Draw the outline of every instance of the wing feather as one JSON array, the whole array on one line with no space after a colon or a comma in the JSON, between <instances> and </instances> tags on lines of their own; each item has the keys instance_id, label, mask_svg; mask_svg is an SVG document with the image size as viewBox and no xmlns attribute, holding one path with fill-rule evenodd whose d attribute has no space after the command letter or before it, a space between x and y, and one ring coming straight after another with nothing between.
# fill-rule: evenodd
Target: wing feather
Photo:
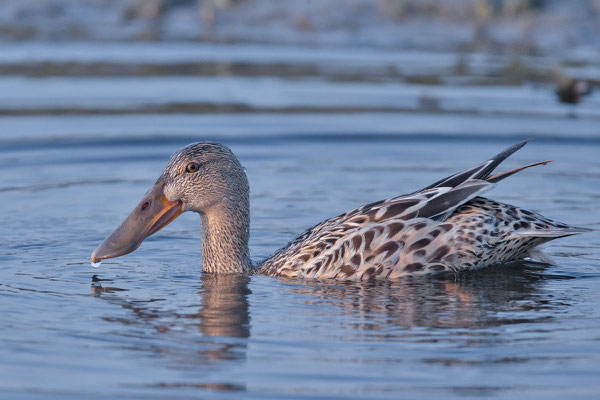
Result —
<instances>
[{"instance_id":1,"label":"wing feather","mask_svg":"<svg viewBox=\"0 0 600 400\"><path fill-rule=\"evenodd\" d=\"M442 216L439 220L443 220L457 208L475 197L493 188L495 184L486 181L478 180L470 180L450 190L427 201L418 211L417 217L433 218Z\"/></svg>"},{"instance_id":2,"label":"wing feather","mask_svg":"<svg viewBox=\"0 0 600 400\"><path fill-rule=\"evenodd\" d=\"M489 177L489 176L498 165L511 155L523 147L531 139L527 139L516 144L506 149L492 158L470 169L463 171L440 180L424 188L423 190L444 186L455 187L469 180L477 179L484 180Z\"/></svg>"}]
</instances>

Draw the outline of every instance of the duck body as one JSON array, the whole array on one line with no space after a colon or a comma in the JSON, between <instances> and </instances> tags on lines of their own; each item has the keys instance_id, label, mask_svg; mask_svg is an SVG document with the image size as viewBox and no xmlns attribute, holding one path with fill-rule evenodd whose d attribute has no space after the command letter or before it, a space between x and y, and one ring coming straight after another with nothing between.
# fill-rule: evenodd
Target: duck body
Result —
<instances>
[{"instance_id":1,"label":"duck body","mask_svg":"<svg viewBox=\"0 0 600 400\"><path fill-rule=\"evenodd\" d=\"M259 273L284 277L294 277L351 280L390 279L404 276L425 275L476 269L491 265L515 261L530 257L547 263L551 259L535 247L557 237L581 233L580 229L550 220L536 213L481 197L476 197L458 208L447 219L439 220L414 216L412 201L395 200L363 207L322 223L311 229L266 260L258 268ZM404 213L398 212L404 205L409 205Z\"/></svg>"},{"instance_id":2,"label":"duck body","mask_svg":"<svg viewBox=\"0 0 600 400\"><path fill-rule=\"evenodd\" d=\"M191 145L174 154L161 177L123 224L92 253L92 262L119 256L135 250L145 238L168 224L182 212L189 210L200 213L202 220L203 267L205 272L224 273L258 273L282 277L351 280L393 279L407 276L436 274L477 269L490 265L516 261L529 257L548 263L553 261L536 247L552 239L591 231L548 219L537 213L481 197L500 181L524 169L549 162L545 161L492 175L495 168L510 155L525 145L525 141L508 148L494 157L474 167L443 179L413 193L371 203L327 220L311 228L257 266L252 265L248 253L249 212L248 183L243 168L231 151L219 143L200 143Z\"/></svg>"},{"instance_id":3,"label":"duck body","mask_svg":"<svg viewBox=\"0 0 600 400\"><path fill-rule=\"evenodd\" d=\"M576 104L580 103L583 97L589 95L592 91L590 86L587 82L570 78L565 78L558 82L556 90L556 94L560 102L570 104Z\"/></svg>"},{"instance_id":4,"label":"duck body","mask_svg":"<svg viewBox=\"0 0 600 400\"><path fill-rule=\"evenodd\" d=\"M516 261L529 257L550 264L553 260L536 247L552 239L590 231L548 219L537 213L475 195L493 188L495 183L525 168L547 163L541 162L491 176L493 169L511 154L522 147L527 142L521 142L478 166L442 180L418 192L372 203L325 221L310 229L262 263L258 269L260 273L285 277L328 278L347 280L391 279L403 276L425 275L476 269L491 265Z\"/></svg>"}]
</instances>

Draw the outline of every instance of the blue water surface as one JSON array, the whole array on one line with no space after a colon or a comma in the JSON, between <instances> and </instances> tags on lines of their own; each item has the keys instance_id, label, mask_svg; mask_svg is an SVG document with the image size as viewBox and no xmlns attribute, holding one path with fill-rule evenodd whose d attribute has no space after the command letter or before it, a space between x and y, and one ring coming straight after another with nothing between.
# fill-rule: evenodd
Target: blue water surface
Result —
<instances>
[{"instance_id":1,"label":"blue water surface","mask_svg":"<svg viewBox=\"0 0 600 400\"><path fill-rule=\"evenodd\" d=\"M452 83L453 54L398 55L367 51L250 47L242 52L226 45L95 45L98 57L83 58L76 44L30 45L9 48L0 58L0 63L21 67L0 77L0 196L3 208L0 234L0 397L14 399L283 399L512 398L535 399L599 398L600 386L600 232L557 240L545 246L557 266L523 263L499 266L464 275L370 283L351 283L287 280L257 275L251 277L213 276L201 272L200 218L190 212L148 239L135 253L90 267L89 254L127 215L159 175L171 152L193 141L218 140L230 146L246 167L251 186L251 254L258 262L313 224L365 203L413 191L451 173L480 162L526 136L535 139L505 163L506 169L545 159L556 162L523 172L499 184L488 196L528 208L573 225L600 228L600 96L592 94L580 108L559 104L549 86ZM137 63L157 65L181 62L257 65L251 74L237 69L231 74L123 73ZM417 73L420 65L439 65L434 72L446 78L436 85L413 84L381 72L412 59L410 73ZM309 66L295 75L266 76L271 66ZM96 73L93 66L104 59L113 63L114 73ZM60 63L45 74L27 74L45 62ZM485 68L485 55L471 55L473 67ZM69 61L79 63L77 74L70 70ZM347 67L359 78L343 76Z\"/></svg>"}]
</instances>

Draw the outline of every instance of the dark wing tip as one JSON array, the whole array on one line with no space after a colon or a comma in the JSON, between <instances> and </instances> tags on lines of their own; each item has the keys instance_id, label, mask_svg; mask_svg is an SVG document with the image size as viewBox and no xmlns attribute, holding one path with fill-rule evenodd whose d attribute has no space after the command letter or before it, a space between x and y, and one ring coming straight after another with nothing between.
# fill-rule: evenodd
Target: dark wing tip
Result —
<instances>
[{"instance_id":1,"label":"dark wing tip","mask_svg":"<svg viewBox=\"0 0 600 400\"><path fill-rule=\"evenodd\" d=\"M498 154L484 162L476 166L469 169L447 177L436 182L420 190L421 191L443 186L456 187L471 179L486 180L496 168L507 158L527 144L528 142L532 140L530 137L507 148ZM418 191L413 193L418 193Z\"/></svg>"},{"instance_id":2,"label":"dark wing tip","mask_svg":"<svg viewBox=\"0 0 600 400\"><path fill-rule=\"evenodd\" d=\"M532 140L531 138L527 138L509 147L493 158L492 160L497 159L503 160L507 158L514 153L523 147Z\"/></svg>"},{"instance_id":3,"label":"dark wing tip","mask_svg":"<svg viewBox=\"0 0 600 400\"><path fill-rule=\"evenodd\" d=\"M527 138L507 148L503 151L494 157L493 156L492 160L499 159L501 158L503 160L514 153L519 150L532 140L532 138Z\"/></svg>"}]
</instances>

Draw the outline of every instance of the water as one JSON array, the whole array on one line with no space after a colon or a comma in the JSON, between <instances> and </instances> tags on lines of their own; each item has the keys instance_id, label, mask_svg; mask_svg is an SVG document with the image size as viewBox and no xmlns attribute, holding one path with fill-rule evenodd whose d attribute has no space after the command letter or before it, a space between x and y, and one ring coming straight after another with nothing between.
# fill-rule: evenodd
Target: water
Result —
<instances>
[{"instance_id":1,"label":"water","mask_svg":"<svg viewBox=\"0 0 600 400\"><path fill-rule=\"evenodd\" d=\"M202 64L202 55L191 58L189 45L174 46L166 58L164 46L124 45L86 60L66 43L40 53L38 43L3 53L4 75L0 77L0 194L3 204L0 257L0 397L19 399L197 398L228 399L399 398L596 398L600 392L600 232L554 241L545 249L559 264L551 267L529 263L501 266L462 276L375 283L301 282L262 276L240 277L202 275L198 216L188 213L145 241L133 254L105 261L98 270L89 266L89 254L127 215L155 180L172 152L193 141L216 140L226 143L240 158L250 177L252 206L251 257L263 259L312 224L362 204L414 190L452 172L473 165L526 136L536 139L506 162L505 169L549 158L557 162L520 173L498 185L489 197L537 210L552 218L585 227L600 227L600 216L596 208L600 195L600 150L598 93L576 109L556 103L550 86L538 85L470 85L481 76L467 76L464 84L453 83L451 63L438 63L440 83L425 87L382 72L403 57L374 52L360 58L350 49L325 52L290 48L278 58L272 48L259 46L238 54L226 45L217 46L209 62L246 63L255 67L250 74L236 69L233 76L192 76L162 69L154 74L124 76L139 53L147 65L168 65L186 57ZM80 76L68 70L30 76L27 71L44 71L44 54L55 62L80 62ZM302 63L314 66L298 75L265 76L270 65L295 67ZM450 55L433 53L411 59L429 66ZM112 74L93 72L104 56L112 63ZM429 109L420 98L425 90L439 105ZM350 81L338 77L345 68L359 74ZM473 54L469 60L483 60L485 56Z\"/></svg>"}]
</instances>

